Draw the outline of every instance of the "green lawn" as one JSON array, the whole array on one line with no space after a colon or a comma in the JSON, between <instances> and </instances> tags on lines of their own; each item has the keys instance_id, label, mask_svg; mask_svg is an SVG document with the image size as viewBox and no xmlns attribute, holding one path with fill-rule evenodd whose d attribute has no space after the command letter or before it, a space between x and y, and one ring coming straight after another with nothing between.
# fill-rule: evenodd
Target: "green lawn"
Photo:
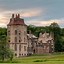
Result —
<instances>
[{"instance_id":1,"label":"green lawn","mask_svg":"<svg viewBox=\"0 0 64 64\"><path fill-rule=\"evenodd\" d=\"M16 61L14 62L19 62L17 63L0 63L1 64L64 64L64 53L60 54L56 54L48 55L41 55L37 56L39 55L26 57L18 58L13 59L13 62Z\"/></svg>"}]
</instances>

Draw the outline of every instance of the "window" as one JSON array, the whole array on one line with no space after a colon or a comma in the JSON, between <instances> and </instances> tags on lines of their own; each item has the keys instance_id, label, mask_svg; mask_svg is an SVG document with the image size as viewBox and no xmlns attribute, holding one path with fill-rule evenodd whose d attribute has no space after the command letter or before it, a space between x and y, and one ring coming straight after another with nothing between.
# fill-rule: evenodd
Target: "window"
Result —
<instances>
[{"instance_id":1,"label":"window","mask_svg":"<svg viewBox=\"0 0 64 64\"><path fill-rule=\"evenodd\" d=\"M15 37L15 42L17 42L17 37Z\"/></svg>"},{"instance_id":2,"label":"window","mask_svg":"<svg viewBox=\"0 0 64 64\"><path fill-rule=\"evenodd\" d=\"M17 56L16 52L15 55L16 56Z\"/></svg>"},{"instance_id":3,"label":"window","mask_svg":"<svg viewBox=\"0 0 64 64\"><path fill-rule=\"evenodd\" d=\"M21 33L18 34L21 35Z\"/></svg>"},{"instance_id":4,"label":"window","mask_svg":"<svg viewBox=\"0 0 64 64\"><path fill-rule=\"evenodd\" d=\"M15 44L15 51L17 51L17 44Z\"/></svg>"},{"instance_id":5,"label":"window","mask_svg":"<svg viewBox=\"0 0 64 64\"><path fill-rule=\"evenodd\" d=\"M21 42L21 40L18 41Z\"/></svg>"},{"instance_id":6,"label":"window","mask_svg":"<svg viewBox=\"0 0 64 64\"><path fill-rule=\"evenodd\" d=\"M21 35L21 31L19 29L19 35Z\"/></svg>"},{"instance_id":7,"label":"window","mask_svg":"<svg viewBox=\"0 0 64 64\"><path fill-rule=\"evenodd\" d=\"M24 31L24 35L26 35L26 31Z\"/></svg>"},{"instance_id":8,"label":"window","mask_svg":"<svg viewBox=\"0 0 64 64\"><path fill-rule=\"evenodd\" d=\"M25 43L25 39L24 37L24 41Z\"/></svg>"},{"instance_id":9,"label":"window","mask_svg":"<svg viewBox=\"0 0 64 64\"><path fill-rule=\"evenodd\" d=\"M15 35L17 35L17 30L15 30Z\"/></svg>"},{"instance_id":10,"label":"window","mask_svg":"<svg viewBox=\"0 0 64 64\"><path fill-rule=\"evenodd\" d=\"M10 40L7 41L10 42Z\"/></svg>"},{"instance_id":11,"label":"window","mask_svg":"<svg viewBox=\"0 0 64 64\"><path fill-rule=\"evenodd\" d=\"M8 31L8 35L10 35L10 31Z\"/></svg>"},{"instance_id":12,"label":"window","mask_svg":"<svg viewBox=\"0 0 64 64\"><path fill-rule=\"evenodd\" d=\"M44 49L46 49L46 46L44 46Z\"/></svg>"},{"instance_id":13,"label":"window","mask_svg":"<svg viewBox=\"0 0 64 64\"><path fill-rule=\"evenodd\" d=\"M23 57L23 54L22 55Z\"/></svg>"},{"instance_id":14,"label":"window","mask_svg":"<svg viewBox=\"0 0 64 64\"><path fill-rule=\"evenodd\" d=\"M21 56L21 54L18 55Z\"/></svg>"},{"instance_id":15,"label":"window","mask_svg":"<svg viewBox=\"0 0 64 64\"><path fill-rule=\"evenodd\" d=\"M21 37L19 37L19 42L21 42Z\"/></svg>"},{"instance_id":16,"label":"window","mask_svg":"<svg viewBox=\"0 0 64 64\"><path fill-rule=\"evenodd\" d=\"M19 51L21 51L21 43L19 46Z\"/></svg>"},{"instance_id":17,"label":"window","mask_svg":"<svg viewBox=\"0 0 64 64\"><path fill-rule=\"evenodd\" d=\"M23 55L26 56L26 54Z\"/></svg>"},{"instance_id":18,"label":"window","mask_svg":"<svg viewBox=\"0 0 64 64\"><path fill-rule=\"evenodd\" d=\"M26 46L24 46L24 51L26 51Z\"/></svg>"}]
</instances>

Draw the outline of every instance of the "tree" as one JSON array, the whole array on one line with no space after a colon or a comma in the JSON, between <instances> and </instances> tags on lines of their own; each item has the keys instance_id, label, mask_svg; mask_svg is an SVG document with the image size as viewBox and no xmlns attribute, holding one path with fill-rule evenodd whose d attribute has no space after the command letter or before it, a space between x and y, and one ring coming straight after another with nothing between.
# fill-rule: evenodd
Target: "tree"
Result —
<instances>
[{"instance_id":1,"label":"tree","mask_svg":"<svg viewBox=\"0 0 64 64\"><path fill-rule=\"evenodd\" d=\"M61 29L57 23L54 22L50 24L52 25L49 26L50 31L53 32L54 36L54 40L55 44L54 43L55 50L56 52L60 52L62 48L61 41Z\"/></svg>"},{"instance_id":2,"label":"tree","mask_svg":"<svg viewBox=\"0 0 64 64\"><path fill-rule=\"evenodd\" d=\"M11 57L14 58L12 56L13 54L9 48L6 37L6 35L1 35L0 38L0 59L3 61L6 59L10 58L12 61Z\"/></svg>"}]
</instances>

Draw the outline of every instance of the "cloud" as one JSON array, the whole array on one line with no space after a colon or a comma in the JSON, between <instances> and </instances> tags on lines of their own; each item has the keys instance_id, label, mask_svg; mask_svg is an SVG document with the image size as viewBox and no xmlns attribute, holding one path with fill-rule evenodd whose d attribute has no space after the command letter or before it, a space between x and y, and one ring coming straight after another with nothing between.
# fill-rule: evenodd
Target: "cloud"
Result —
<instances>
[{"instance_id":1,"label":"cloud","mask_svg":"<svg viewBox=\"0 0 64 64\"><path fill-rule=\"evenodd\" d=\"M31 10L27 10L23 11L22 16L23 17L29 17L38 16L42 13L40 12L44 12L42 10L38 9L35 9Z\"/></svg>"},{"instance_id":2,"label":"cloud","mask_svg":"<svg viewBox=\"0 0 64 64\"><path fill-rule=\"evenodd\" d=\"M3 11L3 10L4 9L0 10L0 27L6 27L6 26L9 22L11 15L12 14L14 13L15 14L19 13L21 16L22 17L27 17L28 18L38 16L42 14L40 13L44 13L44 10L36 8L32 9L27 9L13 10L7 10ZM53 19L49 20L45 20L47 21L41 20L40 21L37 17L37 19L28 21L26 21L26 24L29 25L31 24L37 26L48 26L52 23L55 22L59 24L61 26L63 26L64 24L64 19L55 19L51 20Z\"/></svg>"},{"instance_id":3,"label":"cloud","mask_svg":"<svg viewBox=\"0 0 64 64\"><path fill-rule=\"evenodd\" d=\"M0 23L0 27L7 27L6 24L2 23Z\"/></svg>"},{"instance_id":4,"label":"cloud","mask_svg":"<svg viewBox=\"0 0 64 64\"><path fill-rule=\"evenodd\" d=\"M2 8L0 11L0 26L4 26L2 25L6 26L4 25L8 24L9 20L10 20L11 14L14 14L12 13L17 14L19 13L21 16L22 17L30 17L39 16L41 14L42 10L37 8L33 8L35 9L26 9L14 10L5 10L4 12Z\"/></svg>"},{"instance_id":5,"label":"cloud","mask_svg":"<svg viewBox=\"0 0 64 64\"><path fill-rule=\"evenodd\" d=\"M2 13L5 15L9 15L13 13L15 14L19 13L22 17L28 17L39 16L43 11L44 10L37 8L33 8L35 9L24 9L16 10L6 11Z\"/></svg>"},{"instance_id":6,"label":"cloud","mask_svg":"<svg viewBox=\"0 0 64 64\"><path fill-rule=\"evenodd\" d=\"M48 26L52 23L55 22L59 24L60 26L64 25L64 20L60 19L61 20L55 19L53 20L42 21L34 20L29 21L25 22L29 25L31 24L37 26Z\"/></svg>"}]
</instances>

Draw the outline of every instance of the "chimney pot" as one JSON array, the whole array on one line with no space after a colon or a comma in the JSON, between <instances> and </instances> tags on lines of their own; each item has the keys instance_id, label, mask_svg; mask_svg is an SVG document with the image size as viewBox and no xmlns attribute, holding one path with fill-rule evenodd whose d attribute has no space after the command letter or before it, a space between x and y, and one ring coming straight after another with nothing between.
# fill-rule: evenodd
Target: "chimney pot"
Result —
<instances>
[{"instance_id":1,"label":"chimney pot","mask_svg":"<svg viewBox=\"0 0 64 64\"><path fill-rule=\"evenodd\" d=\"M14 14L12 14L12 18L14 18Z\"/></svg>"},{"instance_id":2,"label":"chimney pot","mask_svg":"<svg viewBox=\"0 0 64 64\"><path fill-rule=\"evenodd\" d=\"M16 13L16 19L18 17Z\"/></svg>"},{"instance_id":3,"label":"chimney pot","mask_svg":"<svg viewBox=\"0 0 64 64\"><path fill-rule=\"evenodd\" d=\"M20 14L18 14L18 18L20 18Z\"/></svg>"}]
</instances>

